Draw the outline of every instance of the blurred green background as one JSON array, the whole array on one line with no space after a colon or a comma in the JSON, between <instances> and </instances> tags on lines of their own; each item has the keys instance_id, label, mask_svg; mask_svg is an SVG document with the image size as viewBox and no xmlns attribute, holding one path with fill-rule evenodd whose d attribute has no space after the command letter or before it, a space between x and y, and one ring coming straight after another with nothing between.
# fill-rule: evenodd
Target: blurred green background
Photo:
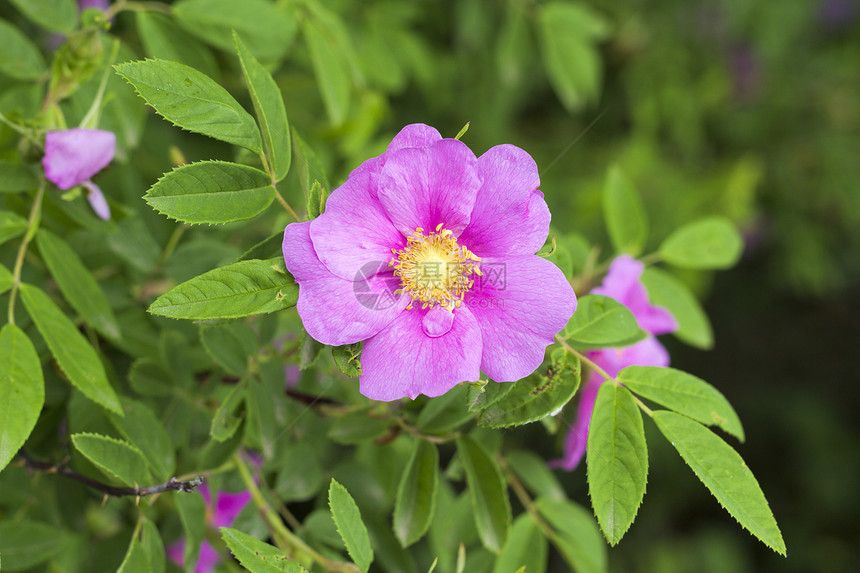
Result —
<instances>
[{"instance_id":1,"label":"blurred green background","mask_svg":"<svg viewBox=\"0 0 860 573\"><path fill-rule=\"evenodd\" d=\"M324 79L296 28L280 32L285 50L269 60L286 100L290 120L314 150L334 187L363 159L378 154L405 123L431 124L449 138L471 121L465 141L478 155L495 144L512 143L535 157L557 234L604 245L600 260L611 256L603 227L600 195L607 168L618 163L639 188L651 222L650 245L654 248L672 230L699 215L719 213L734 219L746 238L746 252L738 268L720 274L690 273L682 277L702 296L714 325L716 348L705 352L668 341L674 365L713 383L727 395L745 424L748 441L738 448L760 482L787 541L788 559L778 557L740 529L660 439L649 440L652 461L648 492L636 522L609 559L614 572L848 572L860 570L860 447L857 412L859 379L853 361L860 338L860 74L860 0L710 1L687 0L542 2L526 0L332 0L314 3L315 19L331 51ZM134 210L161 246L170 239L172 225L147 208L139 196L182 154L186 160L230 156L231 148L175 129L150 113L144 120L141 101L131 97L107 103L118 108L120 143L119 161L130 164L103 176L102 189L122 189L120 200ZM240 98L245 97L234 55L199 44L178 43L175 58L204 69ZM235 225L225 246L222 235L204 228L188 230L185 240L199 245L221 241L221 258L226 261L286 222L271 216L267 224ZM137 15L123 11L111 30L135 51L124 57L167 56L165 45L148 45ZM193 246L178 251L171 278L181 281L222 261L195 258ZM0 111L11 114L41 98L0 78ZM574 498L588 504L583 467L563 478ZM69 102L68 119L84 115L96 78ZM539 426L531 447L550 460L559 453ZM132 256L142 271L161 248L137 243ZM298 177L291 173L286 191L294 204L303 204ZM0 11L34 36L40 35L3 3ZM137 233L130 222L123 240L132 245ZM327 81L333 88L326 98L317 86ZM84 256L98 245L77 244ZM299 1L277 0L287 10ZM558 572L566 567L554 556Z\"/></svg>"}]
</instances>

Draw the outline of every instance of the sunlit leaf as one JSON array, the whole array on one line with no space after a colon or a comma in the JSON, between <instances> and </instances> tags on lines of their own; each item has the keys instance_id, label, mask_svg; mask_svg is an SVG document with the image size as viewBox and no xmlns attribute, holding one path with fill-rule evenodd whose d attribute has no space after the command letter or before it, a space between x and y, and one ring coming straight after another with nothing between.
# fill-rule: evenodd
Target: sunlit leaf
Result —
<instances>
[{"instance_id":1,"label":"sunlit leaf","mask_svg":"<svg viewBox=\"0 0 860 573\"><path fill-rule=\"evenodd\" d=\"M146 459L142 452L135 446L127 442L106 436L89 433L72 434L72 442L77 450L104 473L119 480L127 486L148 485L151 480Z\"/></svg>"},{"instance_id":2,"label":"sunlit leaf","mask_svg":"<svg viewBox=\"0 0 860 573\"><path fill-rule=\"evenodd\" d=\"M579 298L576 310L563 332L564 337L575 346L582 349L609 347L618 347L630 345L644 338L646 333L640 329L635 318L628 308L614 299L600 295L590 294Z\"/></svg>"},{"instance_id":3,"label":"sunlit leaf","mask_svg":"<svg viewBox=\"0 0 860 573\"><path fill-rule=\"evenodd\" d=\"M236 529L225 527L220 528L222 537L233 555L247 570L256 573L302 573L307 571L297 563L291 560L276 548L264 542L250 536Z\"/></svg>"},{"instance_id":4,"label":"sunlit leaf","mask_svg":"<svg viewBox=\"0 0 860 573\"><path fill-rule=\"evenodd\" d=\"M27 335L16 325L7 322L0 331L0 471L2 471L24 444L35 426L44 404L45 394L43 375L38 355Z\"/></svg>"},{"instance_id":5,"label":"sunlit leaf","mask_svg":"<svg viewBox=\"0 0 860 573\"><path fill-rule=\"evenodd\" d=\"M740 258L743 248L743 242L735 226L725 217L707 217L685 225L668 236L659 247L659 253L662 259L668 263L680 267L696 269L724 269L733 266Z\"/></svg>"},{"instance_id":6,"label":"sunlit leaf","mask_svg":"<svg viewBox=\"0 0 860 573\"><path fill-rule=\"evenodd\" d=\"M593 412L587 440L587 477L592 504L600 526L611 546L617 544L633 522L644 495L648 469L648 457L642 420L639 409L629 391L613 383L604 383L598 393Z\"/></svg>"},{"instance_id":7,"label":"sunlit leaf","mask_svg":"<svg viewBox=\"0 0 860 573\"><path fill-rule=\"evenodd\" d=\"M262 142L259 130L254 120L225 89L201 72L183 64L164 60L153 59L123 63L113 67L134 86L140 96L161 115L178 127L247 148L256 153L262 153Z\"/></svg>"},{"instance_id":8,"label":"sunlit leaf","mask_svg":"<svg viewBox=\"0 0 860 573\"><path fill-rule=\"evenodd\" d=\"M269 313L295 305L298 297L298 286L284 268L283 258L267 260L252 260L242 261L213 270L180 284L158 298L149 306L149 313L174 318L203 320L221 318L239 318L252 315Z\"/></svg>"},{"instance_id":9,"label":"sunlit leaf","mask_svg":"<svg viewBox=\"0 0 860 573\"><path fill-rule=\"evenodd\" d=\"M744 433L740 420L732 407L723 395L715 388L703 380L679 370L668 368L632 366L622 370L616 380L636 394L707 425L715 425L743 441Z\"/></svg>"},{"instance_id":10,"label":"sunlit leaf","mask_svg":"<svg viewBox=\"0 0 860 573\"><path fill-rule=\"evenodd\" d=\"M655 411L653 418L659 429L720 503L738 522L766 545L781 555L786 555L786 548L780 531L758 482L739 454L715 434L697 422L683 415L667 411Z\"/></svg>"}]
</instances>

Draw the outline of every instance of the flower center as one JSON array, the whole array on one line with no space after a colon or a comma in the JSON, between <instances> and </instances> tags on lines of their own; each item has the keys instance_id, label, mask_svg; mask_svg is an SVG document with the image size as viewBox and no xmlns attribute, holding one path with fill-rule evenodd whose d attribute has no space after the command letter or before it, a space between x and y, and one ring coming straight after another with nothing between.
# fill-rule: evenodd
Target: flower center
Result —
<instances>
[{"instance_id":1,"label":"flower center","mask_svg":"<svg viewBox=\"0 0 860 573\"><path fill-rule=\"evenodd\" d=\"M432 308L436 305L440 305L450 310L461 305L464 295L472 286L474 282L469 276L473 274L481 275L480 268L474 264L482 260L464 246L460 246L450 230L444 229L440 223L435 230L425 235L422 228L417 228L413 234L407 238L407 246L401 250L391 249L395 257L388 265L394 267L394 274L400 278L402 287L395 292L409 294L413 300L406 308L410 309L416 301L421 303L421 308Z\"/></svg>"}]
</instances>

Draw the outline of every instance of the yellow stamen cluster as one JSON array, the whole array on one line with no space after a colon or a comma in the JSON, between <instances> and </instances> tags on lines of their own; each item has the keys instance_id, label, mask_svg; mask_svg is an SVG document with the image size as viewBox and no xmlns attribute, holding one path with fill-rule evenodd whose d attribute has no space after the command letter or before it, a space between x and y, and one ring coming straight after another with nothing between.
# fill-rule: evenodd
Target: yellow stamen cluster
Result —
<instances>
[{"instance_id":1,"label":"yellow stamen cluster","mask_svg":"<svg viewBox=\"0 0 860 573\"><path fill-rule=\"evenodd\" d=\"M394 293L406 293L413 299L406 309L412 308L415 302L421 303L421 308L432 308L436 305L440 305L450 310L461 305L462 299L475 282L469 277L473 274L482 275L477 264L481 259L464 246L460 246L450 230L444 229L440 223L435 230L425 235L422 228L417 228L413 234L407 238L407 246L401 250L391 249L395 257L388 265L394 268L394 274L401 278L401 288Z\"/></svg>"}]
</instances>

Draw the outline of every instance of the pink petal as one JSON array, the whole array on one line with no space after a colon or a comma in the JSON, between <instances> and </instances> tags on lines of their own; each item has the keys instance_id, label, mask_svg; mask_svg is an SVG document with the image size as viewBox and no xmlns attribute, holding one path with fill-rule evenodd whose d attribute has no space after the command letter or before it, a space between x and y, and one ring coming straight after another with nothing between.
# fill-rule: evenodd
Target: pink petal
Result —
<instances>
[{"instance_id":1,"label":"pink petal","mask_svg":"<svg viewBox=\"0 0 860 573\"><path fill-rule=\"evenodd\" d=\"M471 151L461 142L451 139L443 139L428 147L402 149L389 156L379 177L378 195L383 207L396 228L405 236L411 235L419 227L431 232L441 223L456 236L468 225L480 181L475 168L476 160Z\"/></svg>"},{"instance_id":2,"label":"pink petal","mask_svg":"<svg viewBox=\"0 0 860 573\"><path fill-rule=\"evenodd\" d=\"M387 327L371 338L365 341L361 358L362 374L360 378L360 390L363 395L374 400L389 401L405 397L415 398L420 394L435 397L443 394L459 383L479 380L482 345L480 328L472 313L465 306L455 310L451 329L441 337L426 336L423 326L425 316L429 311L415 308L404 312Z\"/></svg>"},{"instance_id":3,"label":"pink petal","mask_svg":"<svg viewBox=\"0 0 860 573\"><path fill-rule=\"evenodd\" d=\"M298 312L307 331L313 338L324 344L339 345L354 343L374 335L400 314L411 299L407 296L394 295L393 291L399 287L401 281L388 271L377 272L378 265L370 263L374 267L356 281L343 279L332 274L318 259L309 235L310 222L289 224L285 231L283 249L286 266L299 284Z\"/></svg>"},{"instance_id":4,"label":"pink petal","mask_svg":"<svg viewBox=\"0 0 860 573\"><path fill-rule=\"evenodd\" d=\"M365 172L380 173L388 157L393 153L401 149L415 147L426 147L442 139L441 135L435 128L422 124L411 124L404 127L392 140L389 144L385 153L377 157L369 159L364 162L350 174L350 177L358 173Z\"/></svg>"},{"instance_id":5,"label":"pink petal","mask_svg":"<svg viewBox=\"0 0 860 573\"><path fill-rule=\"evenodd\" d=\"M249 491L245 491L234 493L222 491L218 493L217 500L213 513L211 525L217 529L221 527L227 527L231 526L238 515L251 500L251 495Z\"/></svg>"},{"instance_id":6,"label":"pink petal","mask_svg":"<svg viewBox=\"0 0 860 573\"><path fill-rule=\"evenodd\" d=\"M328 198L325 212L319 217L310 222L310 236L319 259L333 273L343 279L354 280L357 274L370 263L388 263L392 258L392 248L402 249L406 242L404 236L395 228L376 196L377 175L365 172L352 176Z\"/></svg>"},{"instance_id":7,"label":"pink petal","mask_svg":"<svg viewBox=\"0 0 860 573\"><path fill-rule=\"evenodd\" d=\"M677 322L668 310L650 303L647 291L639 279L644 269L644 264L628 255L622 255L615 258L612 262L601 286L595 288L590 292L610 297L627 306L635 317L639 326L645 331L655 335L675 331L678 327Z\"/></svg>"},{"instance_id":8,"label":"pink petal","mask_svg":"<svg viewBox=\"0 0 860 573\"><path fill-rule=\"evenodd\" d=\"M116 137L112 132L92 129L76 128L60 131L47 132L45 143L45 154L42 160L46 178L57 185L60 189L67 190L89 179L109 164L114 157Z\"/></svg>"},{"instance_id":9,"label":"pink petal","mask_svg":"<svg viewBox=\"0 0 860 573\"><path fill-rule=\"evenodd\" d=\"M533 372L542 362L546 347L553 342L554 335L564 328L576 308L576 296L562 271L549 261L534 255L521 255L498 259L487 257L481 263L482 277L476 277L476 282L465 298L464 303L472 312L481 328L483 343L482 370L494 380L499 382L519 380Z\"/></svg>"},{"instance_id":10,"label":"pink petal","mask_svg":"<svg viewBox=\"0 0 860 573\"><path fill-rule=\"evenodd\" d=\"M550 467L563 469L567 471L573 471L580 463L585 453L590 422L598 390L603 381L602 377L595 372L590 372L580 394L574 423L569 430L565 440L564 453L563 459L549 462Z\"/></svg>"},{"instance_id":11,"label":"pink petal","mask_svg":"<svg viewBox=\"0 0 860 573\"><path fill-rule=\"evenodd\" d=\"M221 556L208 541L204 540L201 544L199 557L195 567L195 573L214 573L215 567L221 560Z\"/></svg>"},{"instance_id":12,"label":"pink petal","mask_svg":"<svg viewBox=\"0 0 860 573\"><path fill-rule=\"evenodd\" d=\"M109 4L108 0L78 0L78 4L79 12L89 8L93 8L105 11L109 9Z\"/></svg>"},{"instance_id":13,"label":"pink petal","mask_svg":"<svg viewBox=\"0 0 860 573\"><path fill-rule=\"evenodd\" d=\"M167 547L166 552L168 558L180 568L184 566L184 561L185 537Z\"/></svg>"},{"instance_id":14,"label":"pink petal","mask_svg":"<svg viewBox=\"0 0 860 573\"><path fill-rule=\"evenodd\" d=\"M469 224L460 237L460 242L480 256L501 256L511 254L534 254L544 245L549 231L550 214L541 192L537 190L539 179L537 167L533 159L524 151L512 145L500 145L490 149L478 159L477 168L483 183L477 195Z\"/></svg>"},{"instance_id":15,"label":"pink petal","mask_svg":"<svg viewBox=\"0 0 860 573\"><path fill-rule=\"evenodd\" d=\"M105 220L109 220L111 216L110 208L100 188L91 181L87 180L82 183L82 186L86 188L88 192L86 197L96 215Z\"/></svg>"}]
</instances>

